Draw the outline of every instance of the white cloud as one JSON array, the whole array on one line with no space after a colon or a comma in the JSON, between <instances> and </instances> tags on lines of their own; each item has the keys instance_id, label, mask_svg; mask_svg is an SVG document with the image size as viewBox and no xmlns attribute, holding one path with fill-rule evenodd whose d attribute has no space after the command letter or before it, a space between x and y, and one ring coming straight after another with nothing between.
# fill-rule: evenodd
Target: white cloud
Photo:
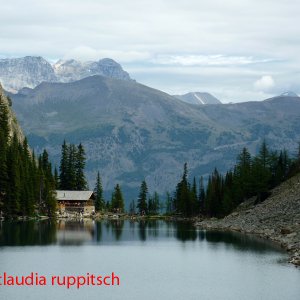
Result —
<instances>
[{"instance_id":1,"label":"white cloud","mask_svg":"<svg viewBox=\"0 0 300 300\"><path fill-rule=\"evenodd\" d=\"M259 80L255 81L254 86L255 90L260 91L270 91L274 86L275 88L275 82L272 76L268 75L263 75Z\"/></svg>"},{"instance_id":2,"label":"white cloud","mask_svg":"<svg viewBox=\"0 0 300 300\"><path fill-rule=\"evenodd\" d=\"M227 98L233 97L242 100L252 98L252 92L261 98L261 93L277 93L281 88L290 87L299 92L300 70L300 27L295 25L299 20L300 1L249 0L245 1L231 0L222 1L218 0L152 0L150 5L148 0L112 0L108 1L90 0L39 0L27 0L25 10L23 0L10 0L1 2L0 35L0 57L18 57L28 55L40 55L53 61L60 58L76 58L82 60L92 60L107 57L114 59L133 72L132 77L143 83L169 91L193 89L225 91L233 91L239 88L237 92L226 92ZM276 87L273 78L269 75L276 77Z\"/></svg>"},{"instance_id":3,"label":"white cloud","mask_svg":"<svg viewBox=\"0 0 300 300\"><path fill-rule=\"evenodd\" d=\"M257 59L250 56L233 56L218 54L216 55L160 55L152 60L154 63L166 65L170 65L195 66L199 65L218 66L243 65L253 64L258 63L264 63L271 62L273 59Z\"/></svg>"},{"instance_id":4,"label":"white cloud","mask_svg":"<svg viewBox=\"0 0 300 300\"><path fill-rule=\"evenodd\" d=\"M104 49L98 50L91 47L84 46L80 46L74 48L70 50L64 55L63 59L75 59L83 61L94 60L98 60L107 57L112 58L120 62L128 63L134 61L134 62L143 61L149 59L150 54L146 52L138 51L132 51L110 50L106 50Z\"/></svg>"}]
</instances>

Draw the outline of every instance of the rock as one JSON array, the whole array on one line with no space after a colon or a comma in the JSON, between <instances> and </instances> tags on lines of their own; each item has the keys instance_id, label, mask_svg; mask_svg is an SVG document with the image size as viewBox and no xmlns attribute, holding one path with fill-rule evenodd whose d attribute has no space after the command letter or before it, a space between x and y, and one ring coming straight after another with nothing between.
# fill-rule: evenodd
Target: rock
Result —
<instances>
[{"instance_id":1,"label":"rock","mask_svg":"<svg viewBox=\"0 0 300 300\"><path fill-rule=\"evenodd\" d=\"M284 235L292 233L291 229L287 228L282 228L280 232L280 233Z\"/></svg>"},{"instance_id":2,"label":"rock","mask_svg":"<svg viewBox=\"0 0 300 300\"><path fill-rule=\"evenodd\" d=\"M292 257L292 258L289 262L297 266L300 266L300 257Z\"/></svg>"},{"instance_id":3,"label":"rock","mask_svg":"<svg viewBox=\"0 0 300 300\"><path fill-rule=\"evenodd\" d=\"M34 57L29 56L21 58L0 59L0 77L4 88L8 91L12 92L16 92L22 88L25 87L33 88L45 81L52 82L56 81L56 76L52 67L51 64L41 57Z\"/></svg>"},{"instance_id":4,"label":"rock","mask_svg":"<svg viewBox=\"0 0 300 300\"><path fill-rule=\"evenodd\" d=\"M297 234L296 232L293 232L286 235L287 238L292 238L298 235Z\"/></svg>"},{"instance_id":5,"label":"rock","mask_svg":"<svg viewBox=\"0 0 300 300\"><path fill-rule=\"evenodd\" d=\"M239 213L238 212L234 212L229 216L235 217L239 215Z\"/></svg>"}]
</instances>

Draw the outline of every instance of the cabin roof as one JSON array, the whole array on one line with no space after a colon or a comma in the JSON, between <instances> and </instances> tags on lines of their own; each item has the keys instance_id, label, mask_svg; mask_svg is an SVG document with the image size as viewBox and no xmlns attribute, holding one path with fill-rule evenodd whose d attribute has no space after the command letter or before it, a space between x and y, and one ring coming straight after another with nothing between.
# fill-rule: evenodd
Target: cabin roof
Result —
<instances>
[{"instance_id":1,"label":"cabin roof","mask_svg":"<svg viewBox=\"0 0 300 300\"><path fill-rule=\"evenodd\" d=\"M60 190L56 190L56 197L58 201L68 200L69 201L88 201L92 197L94 192L92 191L78 191Z\"/></svg>"}]
</instances>

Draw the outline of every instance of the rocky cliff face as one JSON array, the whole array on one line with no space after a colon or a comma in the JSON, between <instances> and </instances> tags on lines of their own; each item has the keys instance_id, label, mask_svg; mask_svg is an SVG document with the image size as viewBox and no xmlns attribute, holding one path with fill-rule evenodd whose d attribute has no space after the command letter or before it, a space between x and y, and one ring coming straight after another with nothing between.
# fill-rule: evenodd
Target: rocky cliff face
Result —
<instances>
[{"instance_id":1,"label":"rocky cliff face","mask_svg":"<svg viewBox=\"0 0 300 300\"><path fill-rule=\"evenodd\" d=\"M0 59L0 82L6 90L13 92L17 91L24 87L34 88L42 82L46 81L49 82L53 82L57 80L56 76L52 67L46 60L41 57L34 57L28 56L23 58L5 59Z\"/></svg>"},{"instance_id":2,"label":"rocky cliff face","mask_svg":"<svg viewBox=\"0 0 300 300\"><path fill-rule=\"evenodd\" d=\"M18 123L15 115L11 109L11 103L9 98L5 95L2 87L0 83L0 97L3 103L7 106L9 114L9 118L8 118L10 133L8 134L12 137L15 133L16 134L19 141L21 142L24 140L24 136L22 131Z\"/></svg>"},{"instance_id":3,"label":"rocky cliff face","mask_svg":"<svg viewBox=\"0 0 300 300\"><path fill-rule=\"evenodd\" d=\"M290 261L295 264L300 266L300 173L274 189L270 197L258 205L254 205L255 200L251 199L240 205L235 212L220 220L208 220L198 223L198 226L211 229L233 230L248 233L253 233L281 244L285 248L290 252L291 257Z\"/></svg>"},{"instance_id":4,"label":"rocky cliff face","mask_svg":"<svg viewBox=\"0 0 300 300\"><path fill-rule=\"evenodd\" d=\"M101 75L106 77L124 80L131 80L129 74L122 69L121 65L117 63L113 60L108 58L102 59L98 61L84 62L73 60L60 60L52 66L51 64L41 57L34 57L28 56L23 58L5 59L0 59L0 80L5 90L15 93L23 88L34 88L43 82L71 82L94 75Z\"/></svg>"}]
</instances>

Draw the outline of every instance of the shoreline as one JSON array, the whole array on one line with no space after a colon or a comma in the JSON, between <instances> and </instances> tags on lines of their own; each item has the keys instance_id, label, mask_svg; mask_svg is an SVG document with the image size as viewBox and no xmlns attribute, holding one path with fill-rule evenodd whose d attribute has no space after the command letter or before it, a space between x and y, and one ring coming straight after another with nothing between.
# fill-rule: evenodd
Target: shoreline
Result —
<instances>
[{"instance_id":1,"label":"shoreline","mask_svg":"<svg viewBox=\"0 0 300 300\"><path fill-rule=\"evenodd\" d=\"M123 221L127 220L136 222L137 221L145 221L158 220L178 222L190 222L196 227L205 230L212 230L232 232L238 232L244 234L251 234L263 240L267 240L279 246L287 252L289 256L288 262L300 268L300 241L297 236L300 231L300 226L295 227L275 228L268 228L265 224L261 223L260 225L246 224L246 220L237 220L244 211L242 210L239 212L235 212L221 219L212 218L206 219L200 219L199 217L187 218L182 217L158 215L152 216L140 216L136 215L132 216L125 214L100 214L92 216L82 216L82 217L71 215L67 217L57 217L51 218L46 216L32 217L23 217L7 219L5 220L22 221L41 221L49 219L53 219L58 221L65 220L87 220L102 221L106 220L115 221ZM4 221L3 217L0 221ZM248 214L249 210L245 212Z\"/></svg>"},{"instance_id":2,"label":"shoreline","mask_svg":"<svg viewBox=\"0 0 300 300\"><path fill-rule=\"evenodd\" d=\"M279 246L283 249L288 253L289 257L288 263L292 264L298 268L300 268L300 251L299 242L293 240L293 237L295 237L295 232L291 232L287 229L286 233L279 234L273 229L260 229L256 228L252 229L244 229L238 226L233 226L229 224L224 223L224 219L217 220L213 219L207 219L205 220L196 222L195 225L198 228L206 230L214 230L228 232L238 232L244 234L249 234L257 237L263 240L269 241Z\"/></svg>"}]
</instances>

